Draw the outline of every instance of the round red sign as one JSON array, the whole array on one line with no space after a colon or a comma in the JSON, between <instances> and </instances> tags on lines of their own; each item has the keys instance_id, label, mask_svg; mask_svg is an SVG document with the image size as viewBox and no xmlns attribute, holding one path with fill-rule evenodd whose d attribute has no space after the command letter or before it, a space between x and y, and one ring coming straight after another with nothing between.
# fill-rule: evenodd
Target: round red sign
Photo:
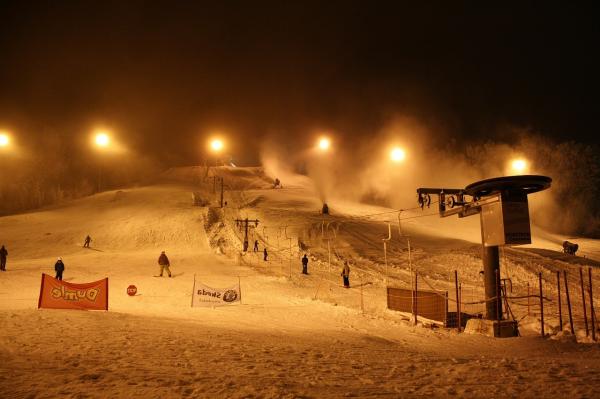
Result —
<instances>
[{"instance_id":1,"label":"round red sign","mask_svg":"<svg viewBox=\"0 0 600 399\"><path fill-rule=\"evenodd\" d=\"M130 296L134 296L137 292L137 287L134 285L129 285L127 289L127 294Z\"/></svg>"}]
</instances>

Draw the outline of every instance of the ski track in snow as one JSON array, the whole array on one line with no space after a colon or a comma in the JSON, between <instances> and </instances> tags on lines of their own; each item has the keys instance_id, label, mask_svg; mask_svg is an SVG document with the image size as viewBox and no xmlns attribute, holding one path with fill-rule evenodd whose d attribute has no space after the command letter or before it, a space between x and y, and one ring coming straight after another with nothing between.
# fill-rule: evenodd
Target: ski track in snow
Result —
<instances>
[{"instance_id":1,"label":"ski track in snow","mask_svg":"<svg viewBox=\"0 0 600 399\"><path fill-rule=\"evenodd\" d=\"M354 259L358 265L350 279L356 284L358 272L365 278L366 314L360 313L356 289L344 290L322 279L328 278L327 251L307 238L311 256L308 276L301 276L297 249L294 253L292 279L288 279L288 243L278 226L320 223L319 202L309 186L267 191L268 181L255 170L223 171L228 180L237 178L235 187L253 189L227 193L229 208L224 213L191 206L190 193L199 189L182 183L108 192L36 212L0 218L0 241L9 248L8 272L0 274L0 398L116 398L136 396L145 398L188 397L276 398L399 397L512 397L539 398L566 392L571 398L593 398L600 387L600 352L597 345L579 344L569 340L543 340L532 334L521 338L496 339L410 325L404 317L384 309L383 280L377 248L388 228L382 221L345 223L342 215L337 220L342 223L335 255ZM464 280L478 285L479 257L471 226L461 242L450 234L457 222L446 228L438 219L413 219L403 227L414 236L414 263L437 285L448 284L448 277L459 263ZM56 256L62 256L66 264L65 279L79 283L110 277L110 312L91 312L36 309L41 272L51 273ZM270 247L273 261L263 263L261 255L250 254L236 262L234 249L239 246L239 230L229 224L228 217L257 217L266 230L259 228L252 235L274 246L276 234L281 234L280 251ZM241 281L243 305L219 308L190 308L193 276L211 286L226 286ZM535 261L552 272L566 261L539 257L523 250L505 251L515 281L529 281L537 272ZM341 215L375 214L382 209L349 203L331 201L331 209ZM390 264L400 280L406 275L406 251L396 242ZM162 249L168 252L175 278L152 278L159 271L155 261ZM92 235L92 250L81 248L83 236ZM297 239L303 235L301 227L289 228L286 233ZM138 295L130 297L125 294L129 283L138 286ZM587 253L597 253L598 243L589 239ZM169 176L191 180L182 169ZM334 259L333 282L337 281L338 260ZM441 225L439 235L431 235Z\"/></svg>"}]
</instances>

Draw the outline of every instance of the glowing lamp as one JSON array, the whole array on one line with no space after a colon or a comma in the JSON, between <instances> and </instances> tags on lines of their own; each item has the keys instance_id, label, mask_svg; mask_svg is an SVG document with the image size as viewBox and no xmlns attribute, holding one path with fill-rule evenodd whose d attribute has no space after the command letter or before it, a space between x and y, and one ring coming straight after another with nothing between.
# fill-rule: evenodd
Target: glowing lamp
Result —
<instances>
[{"instance_id":1,"label":"glowing lamp","mask_svg":"<svg viewBox=\"0 0 600 399\"><path fill-rule=\"evenodd\" d=\"M390 155L390 159L394 162L401 162L405 160L406 155L404 150L400 148L396 147L391 150Z\"/></svg>"},{"instance_id":2,"label":"glowing lamp","mask_svg":"<svg viewBox=\"0 0 600 399\"><path fill-rule=\"evenodd\" d=\"M523 159L516 159L512 161L511 166L512 170L519 173L523 173L527 168L527 162Z\"/></svg>"},{"instance_id":3,"label":"glowing lamp","mask_svg":"<svg viewBox=\"0 0 600 399\"><path fill-rule=\"evenodd\" d=\"M110 141L110 140L109 136L105 133L97 133L95 137L95 142L97 146L102 147L106 147L109 145Z\"/></svg>"},{"instance_id":4,"label":"glowing lamp","mask_svg":"<svg viewBox=\"0 0 600 399\"><path fill-rule=\"evenodd\" d=\"M319 140L318 145L319 149L323 151L327 151L330 147L331 143L329 139L324 137Z\"/></svg>"},{"instance_id":5,"label":"glowing lamp","mask_svg":"<svg viewBox=\"0 0 600 399\"><path fill-rule=\"evenodd\" d=\"M0 147L6 147L10 143L10 139L7 133L0 133Z\"/></svg>"},{"instance_id":6,"label":"glowing lamp","mask_svg":"<svg viewBox=\"0 0 600 399\"><path fill-rule=\"evenodd\" d=\"M224 144L222 140L218 139L215 139L211 141L210 145L211 149L215 152L219 152L224 148Z\"/></svg>"}]
</instances>

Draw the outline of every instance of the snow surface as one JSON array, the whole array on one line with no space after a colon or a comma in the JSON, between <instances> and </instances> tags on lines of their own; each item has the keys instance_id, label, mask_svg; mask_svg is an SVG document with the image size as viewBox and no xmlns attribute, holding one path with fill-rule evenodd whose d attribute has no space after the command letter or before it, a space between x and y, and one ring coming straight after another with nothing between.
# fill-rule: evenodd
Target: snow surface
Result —
<instances>
[{"instance_id":1,"label":"snow surface","mask_svg":"<svg viewBox=\"0 0 600 399\"><path fill-rule=\"evenodd\" d=\"M579 241L584 258L560 255L561 238L535 228L532 248L505 249L502 254L502 275L512 278L515 294L529 283L537 290L537 272L543 273L547 296L553 296L555 271L568 270L578 340L558 327L554 301L547 304L547 331L557 333L551 341L540 338L538 316L527 314L523 303L513 309L521 321L522 338L494 339L444 329L425 319L414 327L406 314L386 310L383 241L391 224L392 238L388 246L388 279L391 285L409 286L410 278L406 237L400 237L397 216L390 209L335 199L329 201L331 216L320 215L320 198L308 177L297 176L282 189L271 189L273 181L258 168L217 168L182 168L169 171L157 185L106 192L51 208L0 218L0 241L9 251L7 272L0 274L0 398L96 397L275 397L545 397L563 392L572 397L594 397L600 386L600 351L582 332L577 268L582 264L596 266L600 247L595 239ZM421 217L436 211L415 209L401 213L401 234L410 236L412 267L433 287L453 292L453 271L458 269L463 287L463 300L482 299L478 218ZM58 255L65 260L65 281L86 282L108 277L110 286L109 312L97 312L37 309L41 273L53 274L53 265ZM190 308L193 277L212 287L224 287L241 282L242 305L211 308ZM250 250L255 239L269 250L269 261L263 261L262 252L240 255L242 233L234 219L260 219L257 228L250 228ZM157 257L163 249L170 256L174 278L158 277ZM215 208L219 193L213 193L212 175L224 176L226 209ZM342 289L339 273L344 260L351 262L351 289ZM213 207L192 206L192 191L207 198ZM305 253L310 255L309 276L301 275L300 257ZM139 293L131 298L125 292L130 283L136 285ZM82 248L85 235L92 236L91 249Z\"/></svg>"}]
</instances>

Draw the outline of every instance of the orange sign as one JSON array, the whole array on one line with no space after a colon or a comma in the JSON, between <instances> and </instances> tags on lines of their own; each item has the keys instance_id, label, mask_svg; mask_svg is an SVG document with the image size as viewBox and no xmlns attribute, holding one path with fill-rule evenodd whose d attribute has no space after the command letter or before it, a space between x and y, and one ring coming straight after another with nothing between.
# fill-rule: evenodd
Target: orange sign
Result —
<instances>
[{"instance_id":1,"label":"orange sign","mask_svg":"<svg viewBox=\"0 0 600 399\"><path fill-rule=\"evenodd\" d=\"M108 310L108 278L103 279L95 282L80 284L71 283L56 279L46 274L42 274L42 277L38 308L67 309L94 310Z\"/></svg>"}]
</instances>

